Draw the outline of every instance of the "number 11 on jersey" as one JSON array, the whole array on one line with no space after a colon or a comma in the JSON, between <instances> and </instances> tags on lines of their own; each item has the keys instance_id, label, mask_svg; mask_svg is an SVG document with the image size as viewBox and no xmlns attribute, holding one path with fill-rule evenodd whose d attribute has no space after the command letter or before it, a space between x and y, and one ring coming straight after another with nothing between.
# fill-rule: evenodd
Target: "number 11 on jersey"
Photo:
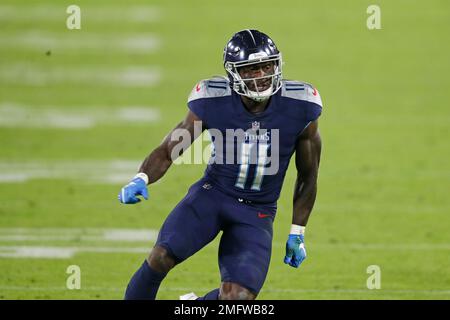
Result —
<instances>
[{"instance_id":1,"label":"number 11 on jersey","mask_svg":"<svg viewBox=\"0 0 450 320\"><path fill-rule=\"evenodd\" d=\"M263 179L267 157L268 150L270 145L265 143L254 143L242 142L241 147L241 162L236 183L235 186L239 188L244 189L248 177L248 173L250 164L250 158L255 145L257 146L257 150L253 151L253 152L257 152L257 156L256 171L251 188L251 190L259 191L260 190Z\"/></svg>"}]
</instances>

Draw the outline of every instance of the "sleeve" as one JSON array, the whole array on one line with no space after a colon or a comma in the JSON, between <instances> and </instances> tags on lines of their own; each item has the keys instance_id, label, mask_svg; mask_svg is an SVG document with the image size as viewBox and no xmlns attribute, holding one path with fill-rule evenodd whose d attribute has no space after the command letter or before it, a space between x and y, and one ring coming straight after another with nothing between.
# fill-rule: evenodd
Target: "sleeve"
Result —
<instances>
[{"instance_id":1,"label":"sleeve","mask_svg":"<svg viewBox=\"0 0 450 320\"><path fill-rule=\"evenodd\" d=\"M188 98L188 108L204 122L206 121L206 89L205 81L200 81L192 90Z\"/></svg>"},{"instance_id":2,"label":"sleeve","mask_svg":"<svg viewBox=\"0 0 450 320\"><path fill-rule=\"evenodd\" d=\"M322 101L319 93L317 89L311 85L307 85L306 87L307 93L307 97L308 105L306 109L306 119L309 121L313 121L317 120L320 116L322 112Z\"/></svg>"}]
</instances>

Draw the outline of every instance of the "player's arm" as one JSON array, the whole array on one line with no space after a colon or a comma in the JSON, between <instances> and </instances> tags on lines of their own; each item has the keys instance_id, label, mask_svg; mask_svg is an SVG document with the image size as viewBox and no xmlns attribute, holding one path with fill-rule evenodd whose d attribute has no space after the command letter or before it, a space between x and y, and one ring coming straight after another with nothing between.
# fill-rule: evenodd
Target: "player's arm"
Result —
<instances>
[{"instance_id":1,"label":"player's arm","mask_svg":"<svg viewBox=\"0 0 450 320\"><path fill-rule=\"evenodd\" d=\"M315 202L317 190L317 182L320 159L321 151L321 139L318 128L318 121L316 120L309 125L302 133L297 140L295 161L297 170L297 178L294 191L293 204L293 215L292 224L305 227L307 223Z\"/></svg>"},{"instance_id":2,"label":"player's arm","mask_svg":"<svg viewBox=\"0 0 450 320\"><path fill-rule=\"evenodd\" d=\"M140 173L145 173L148 177L148 184L154 183L164 175L174 160L182 154L182 151L186 150L198 136L195 136L194 127L196 122L200 124L200 119L193 112L189 111L185 119L181 122L165 137L160 145L149 154L142 164L139 170ZM189 139L183 139L176 133L177 129L179 131L184 130L185 132L189 132ZM175 147L181 151L173 153ZM173 138L178 136L180 137L178 140ZM199 133L204 130L202 129Z\"/></svg>"},{"instance_id":3,"label":"player's arm","mask_svg":"<svg viewBox=\"0 0 450 320\"><path fill-rule=\"evenodd\" d=\"M317 191L317 182L320 159L321 151L321 139L318 128L318 120L312 122L301 134L298 139L296 145L296 155L295 159L297 171L297 178L294 191L293 202L293 214L291 230L286 247L285 263L297 268L306 257L306 251L304 245L304 236L305 228L314 205Z\"/></svg>"},{"instance_id":4,"label":"player's arm","mask_svg":"<svg viewBox=\"0 0 450 320\"><path fill-rule=\"evenodd\" d=\"M119 194L119 202L130 204L139 202L141 200L136 196L141 195L146 199L148 198L147 185L155 182L164 176L174 160L182 154L201 133L204 129L202 126L200 130L194 130L195 126L201 126L201 120L193 112L189 111L185 119L178 124L163 140L161 144L150 153L145 159L141 165L138 173L129 184L124 187Z\"/></svg>"}]
</instances>

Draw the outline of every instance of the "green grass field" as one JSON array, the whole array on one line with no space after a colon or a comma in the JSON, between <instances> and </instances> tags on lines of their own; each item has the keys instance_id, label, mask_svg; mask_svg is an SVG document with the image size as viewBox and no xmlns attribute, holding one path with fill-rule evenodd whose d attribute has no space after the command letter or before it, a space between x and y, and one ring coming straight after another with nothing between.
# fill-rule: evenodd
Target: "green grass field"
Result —
<instances>
[{"instance_id":1,"label":"green grass field","mask_svg":"<svg viewBox=\"0 0 450 320\"><path fill-rule=\"evenodd\" d=\"M291 164L281 196L274 232L273 253L269 273L259 299L450 299L450 150L449 146L450 110L450 45L447 39L450 32L450 3L444 0L418 1L376 1L381 9L381 30L369 30L366 26L368 1L286 1L282 3L254 1L208 1L76 0L81 9L81 30L68 30L66 9L72 2L44 0L2 0L0 11L0 299L122 299L126 285L151 248L154 240L145 230L158 230L169 212L184 195L191 184L202 175L205 166L195 165L174 166L161 181L150 187L150 200L135 206L119 205L117 192L135 173L142 160L186 113L186 97L198 80L222 73L222 49L233 33L244 28L257 28L271 35L283 53L285 77L313 83L321 92L324 108L320 123L323 145L317 202L308 225L306 239L308 258L299 269L287 267L283 262L285 241L290 227L295 167ZM177 299L179 295L192 291L200 295L220 285L216 241L173 270L162 284L158 299ZM68 290L66 268L77 264L81 270L81 290ZM378 265L381 270L381 289L369 290L366 285L369 265ZM129 239L134 232L145 235Z\"/></svg>"}]
</instances>

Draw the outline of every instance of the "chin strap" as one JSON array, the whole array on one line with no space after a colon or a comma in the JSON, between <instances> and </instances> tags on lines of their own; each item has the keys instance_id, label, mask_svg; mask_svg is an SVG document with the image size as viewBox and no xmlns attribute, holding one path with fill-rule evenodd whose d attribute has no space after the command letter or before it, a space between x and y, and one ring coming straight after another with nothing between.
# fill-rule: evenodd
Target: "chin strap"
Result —
<instances>
[{"instance_id":1,"label":"chin strap","mask_svg":"<svg viewBox=\"0 0 450 320\"><path fill-rule=\"evenodd\" d=\"M269 97L247 97L256 102L261 102L265 101L269 99Z\"/></svg>"},{"instance_id":2,"label":"chin strap","mask_svg":"<svg viewBox=\"0 0 450 320\"><path fill-rule=\"evenodd\" d=\"M251 99L255 101L260 102L264 101L270 98L271 94L272 96L273 89L271 86L270 88L262 92L250 91L249 89L248 93L250 94L246 95L246 96Z\"/></svg>"}]
</instances>

